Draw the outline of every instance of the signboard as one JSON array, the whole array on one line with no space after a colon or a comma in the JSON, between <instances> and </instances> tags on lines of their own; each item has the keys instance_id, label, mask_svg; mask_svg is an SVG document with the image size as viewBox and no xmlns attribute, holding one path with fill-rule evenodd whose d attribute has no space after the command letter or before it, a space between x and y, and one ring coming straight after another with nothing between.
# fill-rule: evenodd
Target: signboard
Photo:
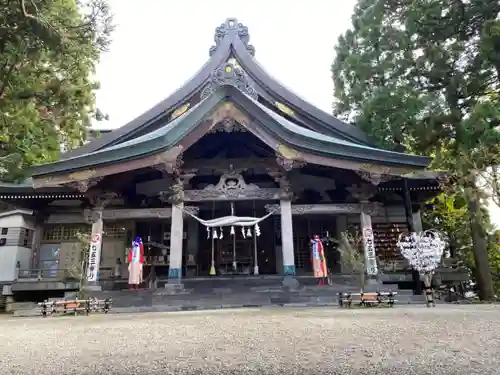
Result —
<instances>
[{"instance_id":1,"label":"signboard","mask_svg":"<svg viewBox=\"0 0 500 375\"><path fill-rule=\"evenodd\" d=\"M89 259L87 273L87 281L94 282L98 280L98 276L100 259L101 255L102 237L101 233L93 233L91 239L89 253Z\"/></svg>"},{"instance_id":2,"label":"signboard","mask_svg":"<svg viewBox=\"0 0 500 375\"><path fill-rule=\"evenodd\" d=\"M366 266L367 274L371 276L375 276L378 274L378 270L375 250L373 230L370 228L364 228L363 231L363 238L365 253Z\"/></svg>"}]
</instances>

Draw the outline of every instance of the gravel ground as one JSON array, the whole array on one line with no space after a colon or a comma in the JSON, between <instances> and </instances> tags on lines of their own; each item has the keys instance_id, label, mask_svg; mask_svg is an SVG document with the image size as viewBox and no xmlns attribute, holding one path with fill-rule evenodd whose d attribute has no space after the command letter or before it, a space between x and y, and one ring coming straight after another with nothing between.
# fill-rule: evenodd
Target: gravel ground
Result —
<instances>
[{"instance_id":1,"label":"gravel ground","mask_svg":"<svg viewBox=\"0 0 500 375\"><path fill-rule=\"evenodd\" d=\"M386 309L345 310L312 308L308 309L276 308L174 313L155 313L82 317L40 318L0 318L0 374L47 375L58 374L116 374L120 375L147 374L286 374L437 374L498 374L500 362L500 306L479 305L475 306L441 306L431 309L415 306Z\"/></svg>"}]
</instances>

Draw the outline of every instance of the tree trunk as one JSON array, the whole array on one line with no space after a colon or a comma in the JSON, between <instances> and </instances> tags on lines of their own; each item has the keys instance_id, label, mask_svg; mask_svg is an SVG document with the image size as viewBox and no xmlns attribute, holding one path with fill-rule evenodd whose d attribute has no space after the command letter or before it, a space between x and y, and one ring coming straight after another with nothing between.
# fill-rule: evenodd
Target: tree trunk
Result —
<instances>
[{"instance_id":1,"label":"tree trunk","mask_svg":"<svg viewBox=\"0 0 500 375\"><path fill-rule=\"evenodd\" d=\"M470 222L473 245L473 253L475 264L475 275L478 288L479 298L482 300L492 300L494 295L493 290L491 272L488 257L488 247L487 234L483 226L483 217L480 202L480 192L473 180L470 187L465 188L465 195L468 207L468 214Z\"/></svg>"}]
</instances>

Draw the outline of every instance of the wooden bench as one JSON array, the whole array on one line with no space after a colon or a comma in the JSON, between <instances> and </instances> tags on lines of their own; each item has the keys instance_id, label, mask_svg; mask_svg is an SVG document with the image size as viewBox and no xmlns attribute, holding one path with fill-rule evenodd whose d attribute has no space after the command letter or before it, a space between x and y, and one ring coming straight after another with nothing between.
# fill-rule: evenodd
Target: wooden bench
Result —
<instances>
[{"instance_id":1,"label":"wooden bench","mask_svg":"<svg viewBox=\"0 0 500 375\"><path fill-rule=\"evenodd\" d=\"M394 303L398 301L394 298L397 296L397 292L377 292L373 293L339 293L339 306L342 308L346 307L349 308L354 305L363 307L380 306L384 306L393 307Z\"/></svg>"},{"instance_id":2,"label":"wooden bench","mask_svg":"<svg viewBox=\"0 0 500 375\"><path fill-rule=\"evenodd\" d=\"M75 316L82 312L88 315L92 312L94 313L101 312L107 314L111 308L112 299L106 299L102 300L89 298L84 300L66 300L46 301L38 303L41 309L41 316L46 317L49 315L64 314L73 313Z\"/></svg>"}]
</instances>

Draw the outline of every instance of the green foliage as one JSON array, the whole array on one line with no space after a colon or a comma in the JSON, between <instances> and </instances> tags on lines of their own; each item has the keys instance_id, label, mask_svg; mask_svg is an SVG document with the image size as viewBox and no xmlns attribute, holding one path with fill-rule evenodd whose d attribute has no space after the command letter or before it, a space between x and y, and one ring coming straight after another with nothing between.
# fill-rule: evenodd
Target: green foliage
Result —
<instances>
[{"instance_id":1,"label":"green foliage","mask_svg":"<svg viewBox=\"0 0 500 375\"><path fill-rule=\"evenodd\" d=\"M492 275L492 279L497 301L500 296L500 231L496 231L492 239L489 244L488 252L489 256L489 262Z\"/></svg>"},{"instance_id":2,"label":"green foliage","mask_svg":"<svg viewBox=\"0 0 500 375\"><path fill-rule=\"evenodd\" d=\"M450 252L455 256L462 260L469 269L473 269L473 258L470 250L472 243L470 224L468 218L467 203L461 194L449 195L443 193L437 197L432 201L433 209L424 209L422 212L422 222L424 229L438 229L447 236L447 240L449 244Z\"/></svg>"},{"instance_id":3,"label":"green foliage","mask_svg":"<svg viewBox=\"0 0 500 375\"><path fill-rule=\"evenodd\" d=\"M362 293L364 289L366 272L362 235L358 233L343 232L341 235L339 240L333 238L333 242L337 243L341 261L342 263L342 268L343 272L352 274L354 276L358 277L359 286Z\"/></svg>"},{"instance_id":4,"label":"green foliage","mask_svg":"<svg viewBox=\"0 0 500 375\"><path fill-rule=\"evenodd\" d=\"M485 0L473 0L467 3L446 0L405 2L401 1L369 0L359 0L353 18L353 28L340 38L336 48L337 56L332 67L337 100L334 111L341 117L351 119L376 140L379 145L391 148L395 142L402 142L411 150L418 154L435 155L444 152L454 159L461 153L477 148L497 146L500 136L497 127L500 123L498 101L493 100L492 93L498 93L499 79L497 69L491 62L496 60L492 48L500 5L497 1ZM448 167L454 167L454 162L448 162ZM489 159L480 164L490 165ZM474 165L479 169L484 165Z\"/></svg>"},{"instance_id":5,"label":"green foliage","mask_svg":"<svg viewBox=\"0 0 500 375\"><path fill-rule=\"evenodd\" d=\"M87 284L87 274L88 262L90 243L90 231L85 232L81 232L77 233L78 242L74 245L79 247L80 253L80 259L67 270L66 270L68 278L73 280L77 280L79 284L77 295L77 299L84 299L87 297L85 287Z\"/></svg>"},{"instance_id":6,"label":"green foliage","mask_svg":"<svg viewBox=\"0 0 500 375\"><path fill-rule=\"evenodd\" d=\"M456 238L457 245L473 244L474 262L478 271L476 275L482 298L489 299L492 294L488 265L487 216L482 213L481 200L484 196L477 184L477 174L489 166L499 164L500 148L500 61L499 22L500 2L491 0L454 1L450 0L423 1L383 0L359 0L352 19L352 28L339 38L336 48L336 58L332 66L336 101L334 110L338 116L356 124L369 134L379 146L392 149L398 144L402 144L413 153L432 156L434 168L448 170L453 174L453 183L448 195L455 203L464 197L467 203L462 210L445 213L445 205L440 212L443 228L450 236L461 237L457 232L462 230L467 220L471 234L469 240Z\"/></svg>"},{"instance_id":7,"label":"green foliage","mask_svg":"<svg viewBox=\"0 0 500 375\"><path fill-rule=\"evenodd\" d=\"M73 148L83 143L91 118L96 117L94 90L99 87L92 77L101 52L109 46L109 35L112 30L110 10L105 0L76 1L72 0L22 0L18 1L3 1L0 6L0 178L14 180L22 178L21 171L31 165L53 161L59 157L61 146Z\"/></svg>"}]
</instances>

